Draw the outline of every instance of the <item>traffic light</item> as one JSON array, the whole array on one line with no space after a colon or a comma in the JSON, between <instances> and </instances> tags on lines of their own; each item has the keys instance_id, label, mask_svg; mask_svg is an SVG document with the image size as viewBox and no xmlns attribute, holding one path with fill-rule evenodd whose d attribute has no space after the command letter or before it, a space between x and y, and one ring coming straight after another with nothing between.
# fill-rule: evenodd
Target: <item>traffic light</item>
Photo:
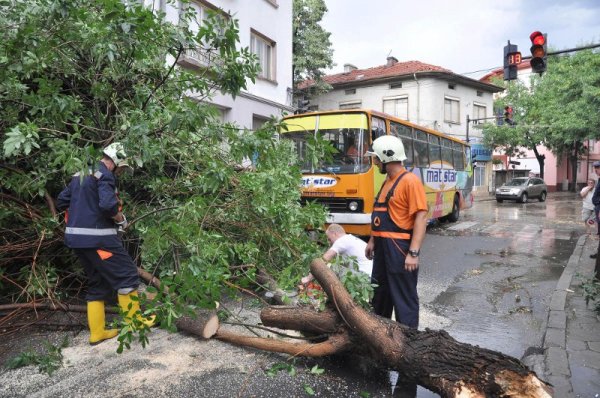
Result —
<instances>
[{"instance_id":1,"label":"traffic light","mask_svg":"<svg viewBox=\"0 0 600 398\"><path fill-rule=\"evenodd\" d=\"M513 119L513 108L509 106L505 106L504 111L504 116L503 114L504 119L504 123L509 124L507 125L512 125L514 124Z\"/></svg>"},{"instance_id":2,"label":"traffic light","mask_svg":"<svg viewBox=\"0 0 600 398\"><path fill-rule=\"evenodd\" d=\"M301 97L303 98L299 98L297 102L297 109L295 113L297 114L304 113L308 111L308 106L310 102L310 100L305 97Z\"/></svg>"},{"instance_id":3,"label":"traffic light","mask_svg":"<svg viewBox=\"0 0 600 398\"><path fill-rule=\"evenodd\" d=\"M521 61L521 54L518 50L518 46L510 44L510 40L504 48L504 64L504 80L512 80L517 79L517 66Z\"/></svg>"},{"instance_id":4,"label":"traffic light","mask_svg":"<svg viewBox=\"0 0 600 398\"><path fill-rule=\"evenodd\" d=\"M533 72L541 74L546 71L547 67L547 34L543 34L538 31L534 31L536 32L531 33L530 38L532 45L530 50L531 52L531 60L530 62Z\"/></svg>"}]
</instances>

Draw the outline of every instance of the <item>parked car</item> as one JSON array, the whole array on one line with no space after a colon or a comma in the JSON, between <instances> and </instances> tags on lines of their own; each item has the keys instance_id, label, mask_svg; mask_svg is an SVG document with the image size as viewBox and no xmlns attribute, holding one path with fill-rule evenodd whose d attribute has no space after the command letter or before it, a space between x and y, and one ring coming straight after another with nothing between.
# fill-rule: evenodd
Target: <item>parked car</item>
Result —
<instances>
[{"instance_id":1,"label":"parked car","mask_svg":"<svg viewBox=\"0 0 600 398\"><path fill-rule=\"evenodd\" d=\"M500 187L496 189L495 195L497 202L501 203L505 200L514 200L518 202L525 203L527 202L529 198L538 198L540 202L545 202L547 195L547 187L545 183L541 178L531 177L517 177L519 178L514 178Z\"/></svg>"}]
</instances>

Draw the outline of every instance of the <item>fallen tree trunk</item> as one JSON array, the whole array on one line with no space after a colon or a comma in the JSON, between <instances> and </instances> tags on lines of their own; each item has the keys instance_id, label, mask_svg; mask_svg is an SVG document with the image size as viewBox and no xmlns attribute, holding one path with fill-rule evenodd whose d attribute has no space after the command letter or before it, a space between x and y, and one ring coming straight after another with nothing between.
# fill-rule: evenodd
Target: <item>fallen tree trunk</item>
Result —
<instances>
[{"instance_id":1,"label":"fallen tree trunk","mask_svg":"<svg viewBox=\"0 0 600 398\"><path fill-rule=\"evenodd\" d=\"M396 369L407 379L411 380L445 397L502 397L551 398L551 389L523 364L519 360L501 353L456 341L447 332L430 330L419 331L371 313L357 306L336 276L320 258L311 263L311 272L320 283L327 295L335 311L308 315L309 310L292 307L270 307L263 310L260 317L263 323L283 329L292 329L307 332L330 333L326 340L318 343L293 343L265 338L240 336L223 330L218 331L215 338L235 344L271 351L303 356L317 356L337 354L357 348L387 369Z\"/></svg>"}]
</instances>

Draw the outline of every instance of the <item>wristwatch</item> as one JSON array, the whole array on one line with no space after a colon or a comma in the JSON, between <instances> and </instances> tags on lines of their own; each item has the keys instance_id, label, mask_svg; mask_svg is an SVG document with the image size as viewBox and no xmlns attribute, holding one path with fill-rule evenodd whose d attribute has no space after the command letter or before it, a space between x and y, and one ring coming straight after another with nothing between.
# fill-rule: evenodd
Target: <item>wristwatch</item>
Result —
<instances>
[{"instance_id":1,"label":"wristwatch","mask_svg":"<svg viewBox=\"0 0 600 398\"><path fill-rule=\"evenodd\" d=\"M408 250L409 254L413 257L419 257L420 253L420 250L418 249L414 250L416 249L412 249Z\"/></svg>"}]
</instances>

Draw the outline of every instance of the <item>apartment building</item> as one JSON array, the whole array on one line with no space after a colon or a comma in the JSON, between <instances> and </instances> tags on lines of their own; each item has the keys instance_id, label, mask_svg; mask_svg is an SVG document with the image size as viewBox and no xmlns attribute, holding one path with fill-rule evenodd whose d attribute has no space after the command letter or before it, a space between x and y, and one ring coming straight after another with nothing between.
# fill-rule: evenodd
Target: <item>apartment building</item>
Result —
<instances>
[{"instance_id":1,"label":"apartment building","mask_svg":"<svg viewBox=\"0 0 600 398\"><path fill-rule=\"evenodd\" d=\"M240 47L247 47L258 56L261 70L255 82L248 81L247 89L242 91L236 98L216 92L208 101L217 107L220 113L221 121L234 123L241 127L252 129L259 128L270 116L280 116L293 111L292 102L292 2L279 0L192 0L186 3L180 1L172 2L165 0L140 0L145 6L165 12L167 21L177 24L183 7L191 7L197 14L197 24L201 24L209 10L214 10L229 18L235 18L239 23ZM194 51L187 51L179 60L180 67L200 69L206 61L201 53ZM194 98L194 92L189 95Z\"/></svg>"}]
</instances>

